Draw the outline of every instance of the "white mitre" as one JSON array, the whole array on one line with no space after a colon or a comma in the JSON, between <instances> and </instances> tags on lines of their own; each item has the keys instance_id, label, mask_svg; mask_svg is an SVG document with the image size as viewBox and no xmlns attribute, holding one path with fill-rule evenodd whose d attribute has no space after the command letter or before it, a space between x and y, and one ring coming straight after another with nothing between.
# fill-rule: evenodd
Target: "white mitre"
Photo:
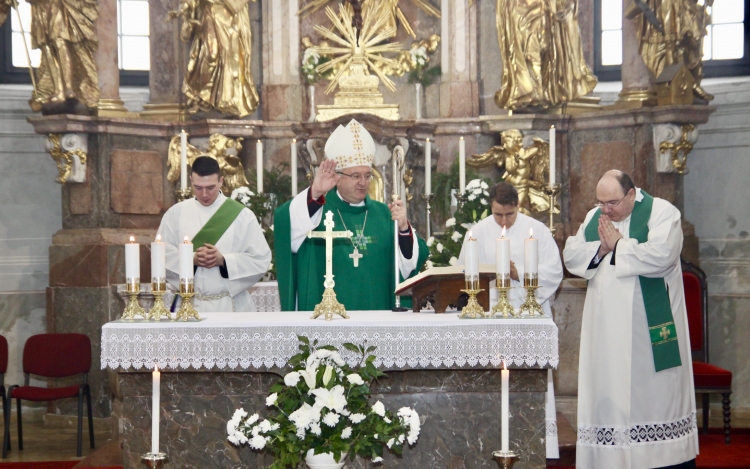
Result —
<instances>
[{"instance_id":1,"label":"white mitre","mask_svg":"<svg viewBox=\"0 0 750 469\"><path fill-rule=\"evenodd\" d=\"M376 148L375 143L370 134L360 123L352 119L345 128L340 125L331 135L328 139L325 146L325 154L327 159L331 159L337 162L336 170L339 171L346 168L357 166L372 166L372 164Z\"/></svg>"}]
</instances>

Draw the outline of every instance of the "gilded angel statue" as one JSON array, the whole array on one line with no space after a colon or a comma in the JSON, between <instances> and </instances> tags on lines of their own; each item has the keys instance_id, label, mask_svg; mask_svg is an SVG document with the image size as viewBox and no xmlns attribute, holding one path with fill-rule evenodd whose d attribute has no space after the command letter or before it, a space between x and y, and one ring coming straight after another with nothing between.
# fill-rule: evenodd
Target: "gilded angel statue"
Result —
<instances>
[{"instance_id":1,"label":"gilded angel statue","mask_svg":"<svg viewBox=\"0 0 750 469\"><path fill-rule=\"evenodd\" d=\"M524 135L518 130L512 129L501 132L501 144L482 154L475 154L466 161L469 166L485 166L493 164L503 171L502 179L511 184L517 189L519 197L519 210L525 214L549 212L549 197L542 191L549 177L549 143L539 138L533 138L531 146L523 147ZM556 205L554 213L559 213L559 209Z\"/></svg>"},{"instance_id":2,"label":"gilded angel statue","mask_svg":"<svg viewBox=\"0 0 750 469\"><path fill-rule=\"evenodd\" d=\"M204 151L188 143L187 148L187 163L189 167L198 156L208 156L218 161L224 181L221 191L225 194L231 194L234 189L248 185L243 164L238 156L242 148L242 138L232 139L220 134L214 134L209 137L208 148ZM170 142L168 153L168 165L169 169L167 178L171 182L176 182L180 177L180 135L175 135Z\"/></svg>"},{"instance_id":3,"label":"gilded angel statue","mask_svg":"<svg viewBox=\"0 0 750 469\"><path fill-rule=\"evenodd\" d=\"M90 109L96 106L100 95L97 70L94 55L98 45L98 41L95 30L95 22L98 17L98 5L96 0L26 0L31 6L31 23L30 36L32 49L38 49L41 53L41 61L39 67L31 74L35 89L30 103L33 111L40 111L43 105L68 103L77 100ZM9 6L16 7L18 0L0 0L0 16L4 21Z\"/></svg>"},{"instance_id":4,"label":"gilded angel statue","mask_svg":"<svg viewBox=\"0 0 750 469\"><path fill-rule=\"evenodd\" d=\"M184 78L183 91L186 97L189 112L194 113L201 111L217 111L222 114L241 118L250 114L258 107L259 99L254 83L251 66L252 56L252 35L248 10L249 0L181 0L178 10L169 13L169 18L182 17L181 39L185 42L191 42L190 56Z\"/></svg>"}]
</instances>

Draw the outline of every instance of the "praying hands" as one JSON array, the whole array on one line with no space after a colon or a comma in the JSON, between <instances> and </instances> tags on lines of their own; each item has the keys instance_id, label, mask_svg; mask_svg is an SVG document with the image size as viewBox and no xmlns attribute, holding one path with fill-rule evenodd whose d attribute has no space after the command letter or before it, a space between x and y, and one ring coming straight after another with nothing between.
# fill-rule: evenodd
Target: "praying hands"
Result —
<instances>
[{"instance_id":1,"label":"praying hands","mask_svg":"<svg viewBox=\"0 0 750 469\"><path fill-rule=\"evenodd\" d=\"M599 219L599 223L598 230L601 243L598 254L598 258L602 258L609 253L613 251L618 241L623 238L622 234L614 226L608 215L602 214Z\"/></svg>"}]
</instances>

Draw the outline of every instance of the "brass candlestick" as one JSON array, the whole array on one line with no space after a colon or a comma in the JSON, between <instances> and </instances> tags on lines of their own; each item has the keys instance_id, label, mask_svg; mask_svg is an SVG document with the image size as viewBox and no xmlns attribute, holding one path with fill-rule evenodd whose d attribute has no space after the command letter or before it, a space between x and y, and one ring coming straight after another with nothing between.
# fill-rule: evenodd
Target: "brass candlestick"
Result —
<instances>
[{"instance_id":1,"label":"brass candlestick","mask_svg":"<svg viewBox=\"0 0 750 469\"><path fill-rule=\"evenodd\" d=\"M492 453L493 457L498 465L499 469L511 469L517 460L518 458L518 454L512 451L496 451Z\"/></svg>"},{"instance_id":2,"label":"brass candlestick","mask_svg":"<svg viewBox=\"0 0 750 469\"><path fill-rule=\"evenodd\" d=\"M138 303L137 298L140 292L140 280L135 278L128 278L126 281L126 285L129 301L123 312L122 317L123 320L133 321L136 315L149 319L143 307Z\"/></svg>"},{"instance_id":3,"label":"brass candlestick","mask_svg":"<svg viewBox=\"0 0 750 469\"><path fill-rule=\"evenodd\" d=\"M426 234L428 239L431 235L431 203L435 195L431 193L429 194L421 194L422 199L426 202Z\"/></svg>"},{"instance_id":4,"label":"brass candlestick","mask_svg":"<svg viewBox=\"0 0 750 469\"><path fill-rule=\"evenodd\" d=\"M166 278L152 278L151 286L154 297L154 302L153 306L148 313L149 319L159 322L162 316L166 316L168 320L173 320L172 314L163 302L163 296L166 291Z\"/></svg>"},{"instance_id":5,"label":"brass candlestick","mask_svg":"<svg viewBox=\"0 0 750 469\"><path fill-rule=\"evenodd\" d=\"M553 236L554 236L556 230L554 226L554 218L555 200L557 196L560 191L560 184L555 184L551 185L546 183L543 187L544 193L549 196L549 217L550 215L549 224L549 229Z\"/></svg>"},{"instance_id":6,"label":"brass candlestick","mask_svg":"<svg viewBox=\"0 0 750 469\"><path fill-rule=\"evenodd\" d=\"M143 462L148 468L155 469L161 469L168 460L167 454L161 452L159 453L146 453L141 456Z\"/></svg>"},{"instance_id":7,"label":"brass candlestick","mask_svg":"<svg viewBox=\"0 0 750 469\"><path fill-rule=\"evenodd\" d=\"M198 320L200 320L199 314L194 308L192 299L195 294L194 289L193 279L180 279L180 290L179 294L182 299L181 305L179 310L176 314L175 320L179 320L186 321L191 318Z\"/></svg>"},{"instance_id":8,"label":"brass candlestick","mask_svg":"<svg viewBox=\"0 0 750 469\"><path fill-rule=\"evenodd\" d=\"M498 292L498 301L496 305L492 307L490 317L494 317L496 314L501 313L503 318L507 318L510 316L516 316L515 310L508 300L507 296L511 285L511 280L509 274L503 274L502 277L499 273L496 280L497 284L496 289Z\"/></svg>"},{"instance_id":9,"label":"brass candlestick","mask_svg":"<svg viewBox=\"0 0 750 469\"><path fill-rule=\"evenodd\" d=\"M541 306L537 301L535 295L535 290L539 288L538 283L538 274L532 273L524 273L524 287L527 291L527 296L525 301L519 309L519 315L527 311L530 317L534 317L537 312L540 316L538 317L543 317L544 313Z\"/></svg>"},{"instance_id":10,"label":"brass candlestick","mask_svg":"<svg viewBox=\"0 0 750 469\"><path fill-rule=\"evenodd\" d=\"M311 319L315 319L323 314L326 321L332 320L334 314L340 315L342 318L346 319L350 317L346 313L345 307L339 302L337 300L335 292L333 288L325 288L322 301L314 307L314 313Z\"/></svg>"},{"instance_id":11,"label":"brass candlestick","mask_svg":"<svg viewBox=\"0 0 750 469\"><path fill-rule=\"evenodd\" d=\"M178 200L179 201L183 201L193 197L192 189L189 187L185 188L187 189L177 189L175 190L175 194Z\"/></svg>"},{"instance_id":12,"label":"brass candlestick","mask_svg":"<svg viewBox=\"0 0 750 469\"><path fill-rule=\"evenodd\" d=\"M478 293L485 290L479 288L479 280L477 276L476 278L466 279L466 288L460 291L467 293L469 296L469 300L467 304L463 309L459 317L461 318L468 317L470 318L485 317L485 313L483 307L478 304L477 297Z\"/></svg>"}]
</instances>

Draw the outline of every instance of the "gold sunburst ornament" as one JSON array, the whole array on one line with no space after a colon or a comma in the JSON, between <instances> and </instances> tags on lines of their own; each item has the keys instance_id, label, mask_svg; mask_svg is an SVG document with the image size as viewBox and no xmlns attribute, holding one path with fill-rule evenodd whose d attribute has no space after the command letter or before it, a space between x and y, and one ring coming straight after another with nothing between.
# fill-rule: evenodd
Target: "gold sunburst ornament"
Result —
<instances>
[{"instance_id":1,"label":"gold sunburst ornament","mask_svg":"<svg viewBox=\"0 0 750 469\"><path fill-rule=\"evenodd\" d=\"M316 120L321 121L329 121L343 115L358 113L370 113L388 120L399 120L398 104L384 104L382 93L377 89L381 80L390 91L395 91L396 87L392 80L384 73L382 69L395 69L398 65L396 61L382 55L386 53L398 53L401 49L401 44L397 42L383 42L395 35L395 26L385 26L388 19L387 14L373 15L373 8L368 8L363 11L362 31L357 30L353 25L353 10L347 5L340 5L338 15L330 7L326 7L326 14L331 21L335 31L319 25L315 25L315 30L334 45L317 47L318 54L331 56L333 59L317 67L315 71L322 75L331 70L337 70L326 90L326 94L330 94L338 86L339 90L336 94L333 105L319 105Z\"/></svg>"}]
</instances>

